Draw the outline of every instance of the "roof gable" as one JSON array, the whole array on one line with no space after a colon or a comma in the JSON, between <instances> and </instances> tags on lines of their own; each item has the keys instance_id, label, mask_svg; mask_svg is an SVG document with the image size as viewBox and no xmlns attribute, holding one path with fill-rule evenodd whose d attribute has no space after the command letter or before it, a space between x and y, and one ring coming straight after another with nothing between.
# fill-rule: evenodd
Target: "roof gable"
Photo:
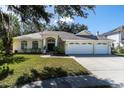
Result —
<instances>
[{"instance_id":1,"label":"roof gable","mask_svg":"<svg viewBox=\"0 0 124 93\"><path fill-rule=\"evenodd\" d=\"M92 35L90 31L84 30L80 32L75 35Z\"/></svg>"}]
</instances>

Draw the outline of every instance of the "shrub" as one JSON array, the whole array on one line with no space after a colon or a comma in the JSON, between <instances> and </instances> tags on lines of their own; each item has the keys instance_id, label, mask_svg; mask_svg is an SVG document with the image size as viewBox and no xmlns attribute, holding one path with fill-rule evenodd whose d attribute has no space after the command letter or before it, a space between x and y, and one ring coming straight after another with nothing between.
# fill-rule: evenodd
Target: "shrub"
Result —
<instances>
[{"instance_id":1,"label":"shrub","mask_svg":"<svg viewBox=\"0 0 124 93\"><path fill-rule=\"evenodd\" d=\"M55 54L64 54L64 49L61 47L55 47Z\"/></svg>"},{"instance_id":2,"label":"shrub","mask_svg":"<svg viewBox=\"0 0 124 93\"><path fill-rule=\"evenodd\" d=\"M9 75L13 74L13 70L9 70L11 69L7 66L1 66L0 69L0 80L4 79L5 78Z\"/></svg>"},{"instance_id":3,"label":"shrub","mask_svg":"<svg viewBox=\"0 0 124 93\"><path fill-rule=\"evenodd\" d=\"M118 47L116 48L112 48L112 54L124 54L124 47Z\"/></svg>"},{"instance_id":4,"label":"shrub","mask_svg":"<svg viewBox=\"0 0 124 93\"><path fill-rule=\"evenodd\" d=\"M46 79L59 77L66 76L68 75L66 71L61 68L57 67L59 68L48 67L44 67L44 69L42 73L41 74L41 79Z\"/></svg>"},{"instance_id":5,"label":"shrub","mask_svg":"<svg viewBox=\"0 0 124 93\"><path fill-rule=\"evenodd\" d=\"M26 58L19 56L15 57L17 56L2 56L0 59L0 65L7 64L11 64L23 62L27 59Z\"/></svg>"},{"instance_id":6,"label":"shrub","mask_svg":"<svg viewBox=\"0 0 124 93\"><path fill-rule=\"evenodd\" d=\"M18 49L17 51L16 49L14 53L18 53Z\"/></svg>"},{"instance_id":7,"label":"shrub","mask_svg":"<svg viewBox=\"0 0 124 93\"><path fill-rule=\"evenodd\" d=\"M124 54L124 48L122 47L120 47L118 51L120 52L118 53Z\"/></svg>"},{"instance_id":8,"label":"shrub","mask_svg":"<svg viewBox=\"0 0 124 93\"><path fill-rule=\"evenodd\" d=\"M112 55L113 54L114 54L118 53L117 49L113 48L111 50Z\"/></svg>"},{"instance_id":9,"label":"shrub","mask_svg":"<svg viewBox=\"0 0 124 93\"><path fill-rule=\"evenodd\" d=\"M29 76L29 75L25 73L17 79L16 84L18 87L27 83L29 83L33 81L32 79L33 78Z\"/></svg>"}]
</instances>

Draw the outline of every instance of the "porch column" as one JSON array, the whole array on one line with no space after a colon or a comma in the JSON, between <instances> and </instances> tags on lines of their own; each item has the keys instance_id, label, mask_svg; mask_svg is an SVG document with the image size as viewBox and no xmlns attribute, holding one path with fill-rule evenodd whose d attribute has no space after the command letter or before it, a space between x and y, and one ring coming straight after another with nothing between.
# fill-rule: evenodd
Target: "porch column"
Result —
<instances>
[{"instance_id":1,"label":"porch column","mask_svg":"<svg viewBox=\"0 0 124 93\"><path fill-rule=\"evenodd\" d=\"M46 39L44 37L43 42L43 53L46 53Z\"/></svg>"},{"instance_id":2,"label":"porch column","mask_svg":"<svg viewBox=\"0 0 124 93\"><path fill-rule=\"evenodd\" d=\"M46 45L46 39L43 39L43 49Z\"/></svg>"},{"instance_id":3,"label":"porch column","mask_svg":"<svg viewBox=\"0 0 124 93\"><path fill-rule=\"evenodd\" d=\"M95 54L95 44L96 44L93 40L93 54Z\"/></svg>"},{"instance_id":4,"label":"porch column","mask_svg":"<svg viewBox=\"0 0 124 93\"><path fill-rule=\"evenodd\" d=\"M56 48L58 44L58 40L56 39L55 39L55 46Z\"/></svg>"}]
</instances>

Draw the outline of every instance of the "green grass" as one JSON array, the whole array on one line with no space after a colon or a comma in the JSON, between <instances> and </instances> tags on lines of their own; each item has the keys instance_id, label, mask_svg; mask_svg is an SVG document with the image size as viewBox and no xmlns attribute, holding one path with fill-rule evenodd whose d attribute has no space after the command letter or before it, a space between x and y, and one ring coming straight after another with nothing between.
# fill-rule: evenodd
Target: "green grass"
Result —
<instances>
[{"instance_id":1,"label":"green grass","mask_svg":"<svg viewBox=\"0 0 124 93\"><path fill-rule=\"evenodd\" d=\"M124 57L124 54L118 53L114 53L114 55Z\"/></svg>"},{"instance_id":2,"label":"green grass","mask_svg":"<svg viewBox=\"0 0 124 93\"><path fill-rule=\"evenodd\" d=\"M67 75L73 75L88 74L89 72L83 67L74 60L70 58L44 58L40 57L40 55L23 54L17 54L19 55L15 55L15 57L20 57L22 58L23 56L23 60L22 60L18 62L12 62L12 63L10 62L5 64L0 65L1 66L6 65L6 64L10 67L9 68L13 70L13 74L12 75L8 75L7 77L1 80L0 81L0 85L5 86L14 86L18 78L24 75L24 73L30 76L31 74L31 70L33 69L37 71L39 73L45 72L46 73L44 70L44 67L55 68L61 68L60 70L62 69L63 71L61 72L67 72L67 74L66 75L64 73L63 76L65 75L66 76ZM54 71L58 69L56 69L51 70ZM18 60L13 60L16 61ZM55 72L50 72L53 73ZM51 71L50 69L49 71ZM49 74L48 72L47 74Z\"/></svg>"}]
</instances>

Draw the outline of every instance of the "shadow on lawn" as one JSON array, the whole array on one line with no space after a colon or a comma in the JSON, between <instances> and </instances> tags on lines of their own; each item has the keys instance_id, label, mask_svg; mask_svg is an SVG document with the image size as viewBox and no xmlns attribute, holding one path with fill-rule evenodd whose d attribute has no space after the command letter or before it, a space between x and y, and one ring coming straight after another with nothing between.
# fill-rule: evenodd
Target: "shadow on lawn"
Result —
<instances>
[{"instance_id":1,"label":"shadow on lawn","mask_svg":"<svg viewBox=\"0 0 124 93\"><path fill-rule=\"evenodd\" d=\"M24 73L23 76L21 76L17 79L16 84L18 86L25 85L23 84L29 83L33 81L42 80L54 78L67 76L72 75L70 76L74 75L78 75L85 74L85 75L90 74L88 72L84 72L80 71L78 73L74 72L76 73L72 72L74 73L69 73L65 71L65 70L60 67L55 68L51 67L44 67L44 70L41 72L36 71L38 70L32 69L31 71L31 75Z\"/></svg>"},{"instance_id":2,"label":"shadow on lawn","mask_svg":"<svg viewBox=\"0 0 124 93\"><path fill-rule=\"evenodd\" d=\"M41 72L36 71L38 70L32 69L31 71L31 75L25 73L17 79L16 84L16 86L20 86L25 84L28 83L32 82L33 81L42 80L52 78L61 77L66 76L69 74L61 68L46 67L45 67L43 71Z\"/></svg>"},{"instance_id":3,"label":"shadow on lawn","mask_svg":"<svg viewBox=\"0 0 124 93\"><path fill-rule=\"evenodd\" d=\"M14 71L12 70L7 66L1 66L0 69L0 80L2 80L6 78L7 76L12 75Z\"/></svg>"},{"instance_id":4,"label":"shadow on lawn","mask_svg":"<svg viewBox=\"0 0 124 93\"><path fill-rule=\"evenodd\" d=\"M115 87L119 87L124 84L113 84L115 83L111 80L109 80L105 79L107 80L100 79L94 76L90 75L80 75L76 76L77 75L76 72L74 76L74 73L73 76L72 76L66 72L66 71L59 67L60 68L47 67L46 66L42 72L39 72L34 69L31 70L31 75L27 74L26 73L19 77L16 82L15 85L17 87L23 87L36 88L40 87L49 88L111 88L111 85L114 85ZM69 76L67 77L64 76Z\"/></svg>"},{"instance_id":5,"label":"shadow on lawn","mask_svg":"<svg viewBox=\"0 0 124 93\"><path fill-rule=\"evenodd\" d=\"M9 56L5 57L7 56L2 56L0 59L0 65L7 64L11 64L23 62L26 60L28 59L20 56Z\"/></svg>"}]
</instances>

